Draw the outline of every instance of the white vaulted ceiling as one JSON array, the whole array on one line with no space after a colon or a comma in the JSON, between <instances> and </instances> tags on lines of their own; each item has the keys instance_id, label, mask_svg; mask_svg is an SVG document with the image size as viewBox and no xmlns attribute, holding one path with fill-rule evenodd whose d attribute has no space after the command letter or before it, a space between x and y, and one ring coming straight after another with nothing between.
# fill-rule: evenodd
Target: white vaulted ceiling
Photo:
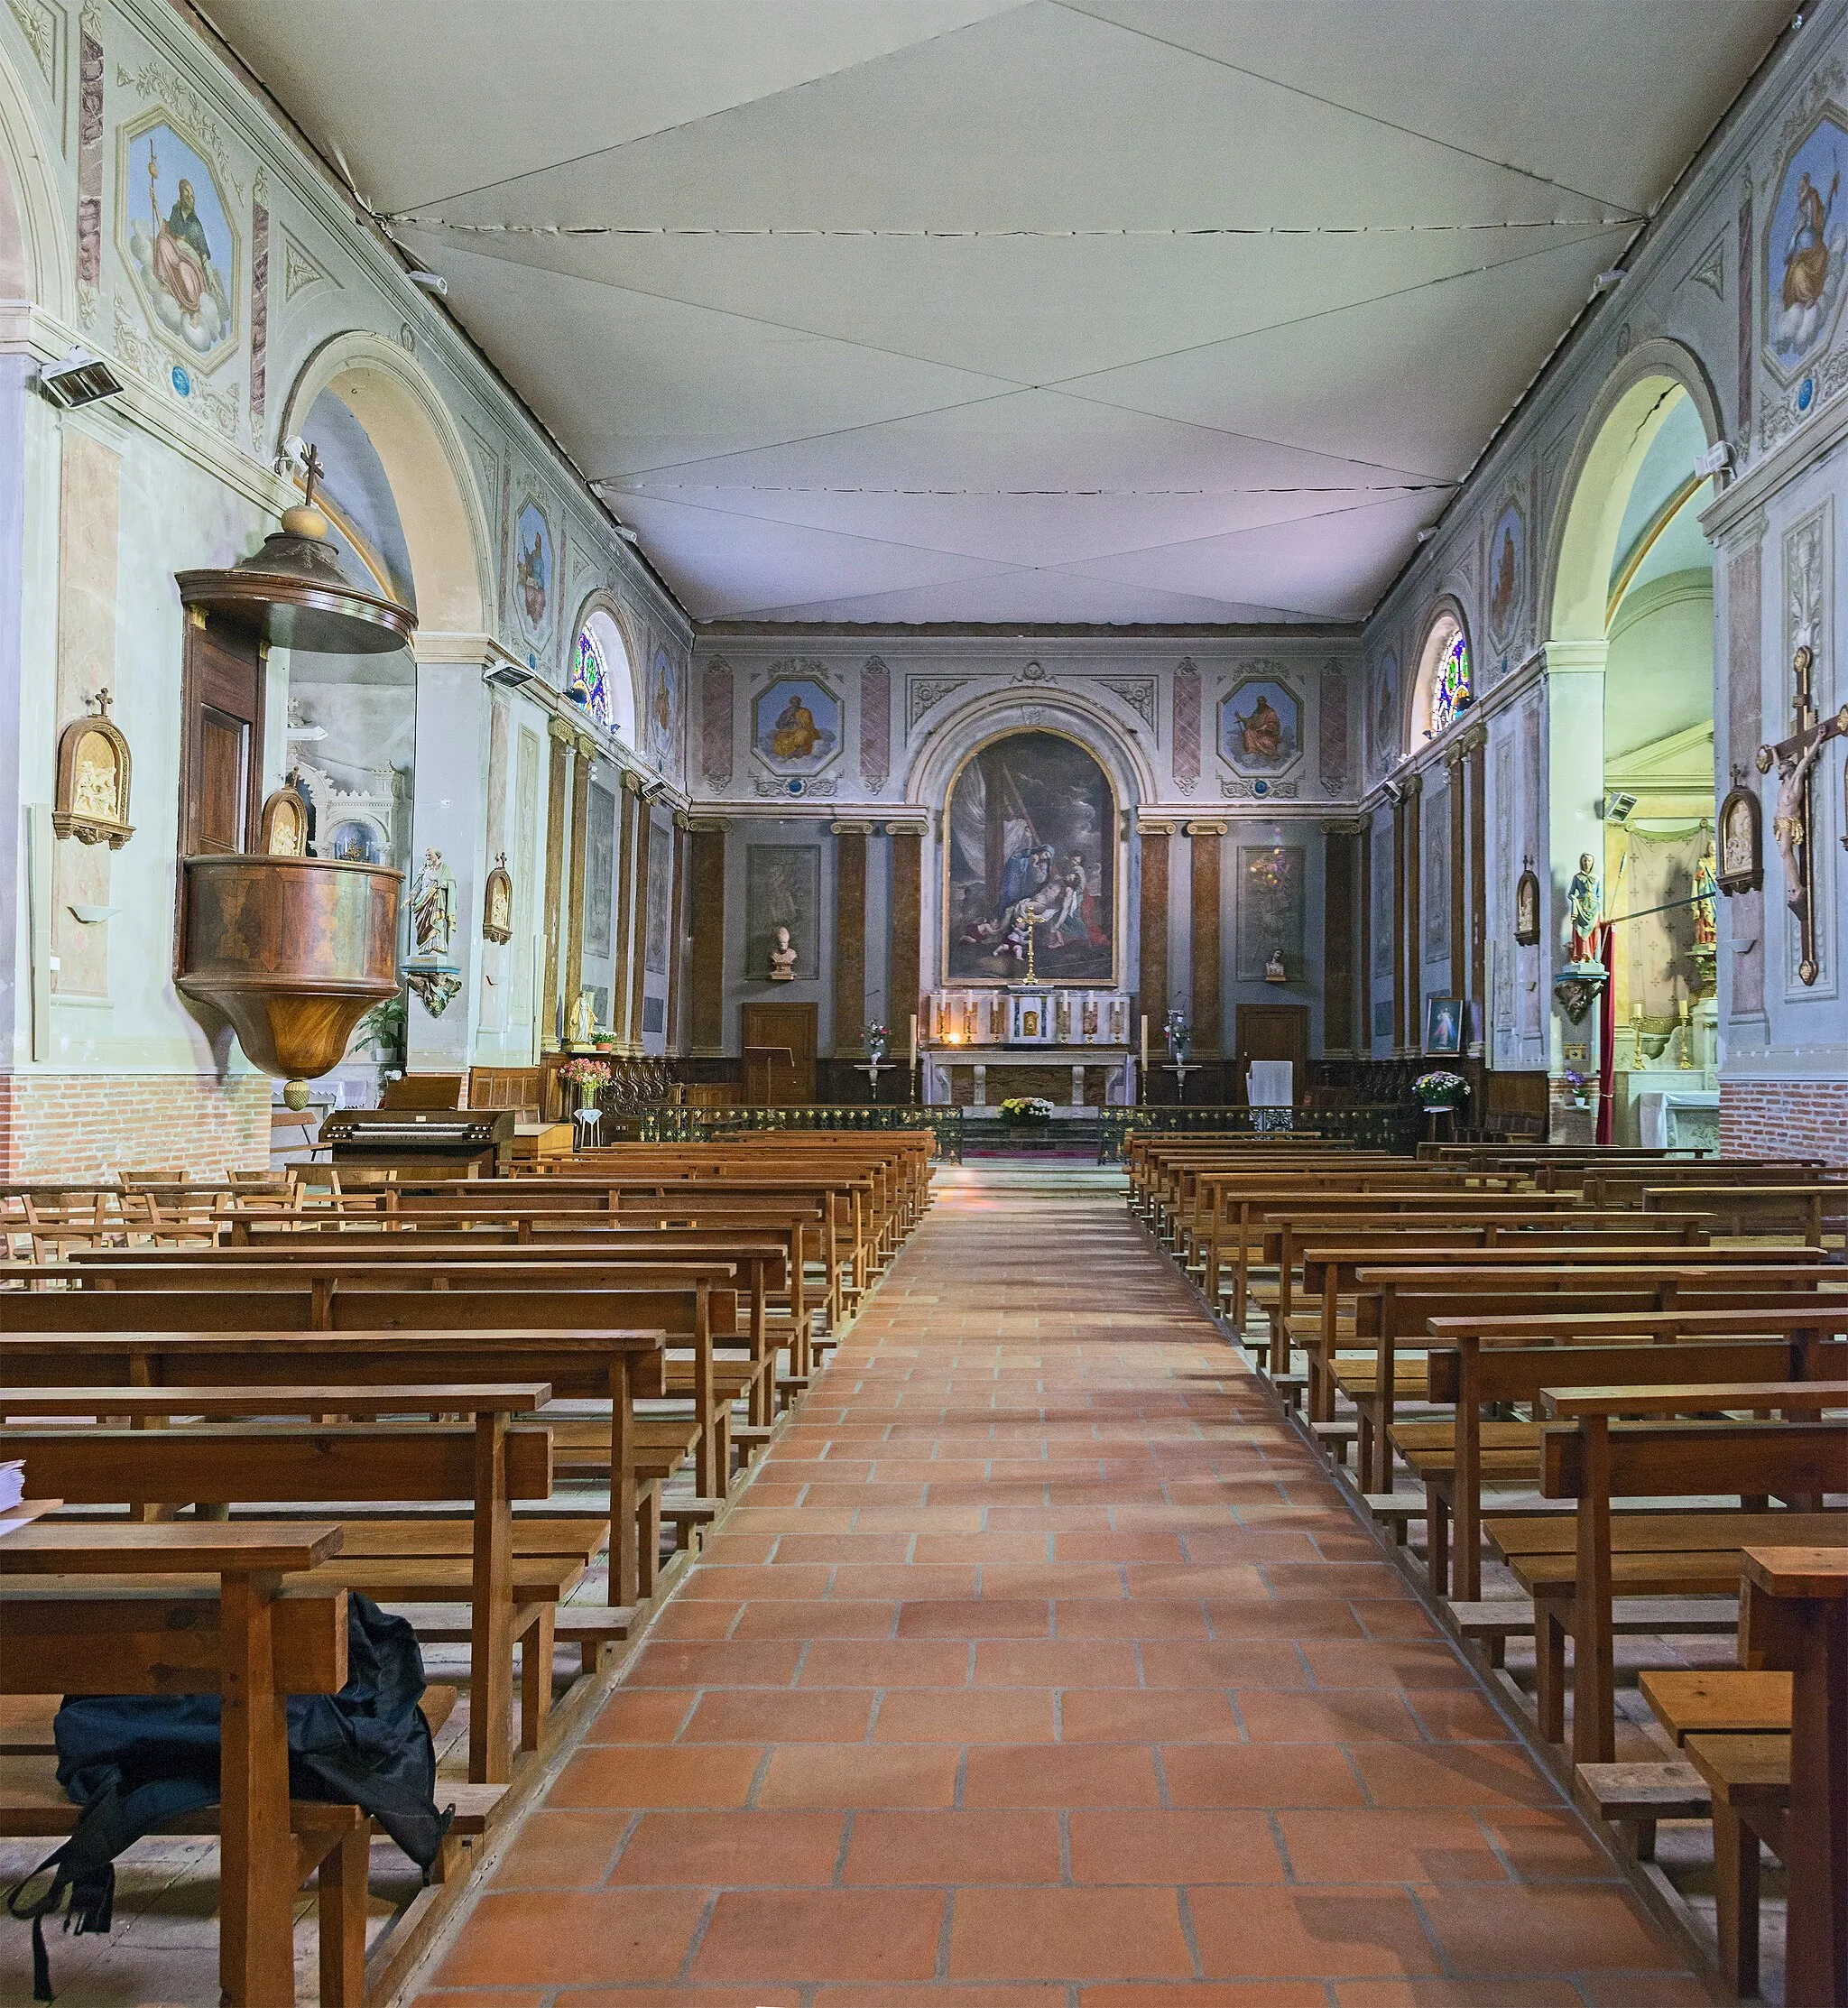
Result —
<instances>
[{"instance_id":1,"label":"white vaulted ceiling","mask_svg":"<svg viewBox=\"0 0 1848 2008\"><path fill-rule=\"evenodd\" d=\"M1365 615L1585 301L1786 23L1789 0L208 0L217 25L417 258L449 280L448 305L601 489L695 617L898 622L1352 620Z\"/></svg>"}]
</instances>

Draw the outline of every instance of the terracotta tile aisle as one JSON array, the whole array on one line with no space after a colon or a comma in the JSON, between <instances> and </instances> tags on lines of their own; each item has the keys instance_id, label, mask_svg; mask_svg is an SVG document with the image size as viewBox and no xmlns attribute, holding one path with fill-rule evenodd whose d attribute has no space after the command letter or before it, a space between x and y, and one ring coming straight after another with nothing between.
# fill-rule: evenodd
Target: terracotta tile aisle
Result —
<instances>
[{"instance_id":1,"label":"terracotta tile aisle","mask_svg":"<svg viewBox=\"0 0 1848 2008\"><path fill-rule=\"evenodd\" d=\"M670 2000L744 2008L1692 2008L1706 2000L1597 1855L1180 1285L1130 1225L1115 1193L985 1188L974 1177L946 1192L524 1832L439 1968L431 2008L653 2008Z\"/></svg>"}]
</instances>

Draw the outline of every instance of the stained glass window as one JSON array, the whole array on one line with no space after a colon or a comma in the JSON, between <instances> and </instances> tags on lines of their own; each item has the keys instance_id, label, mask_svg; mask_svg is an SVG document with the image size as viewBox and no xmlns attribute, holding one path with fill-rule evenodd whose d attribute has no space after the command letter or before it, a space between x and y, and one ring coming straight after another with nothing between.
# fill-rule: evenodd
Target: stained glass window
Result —
<instances>
[{"instance_id":1,"label":"stained glass window","mask_svg":"<svg viewBox=\"0 0 1848 2008\"><path fill-rule=\"evenodd\" d=\"M602 652L592 633L587 628L579 634L578 648L578 680L585 693L587 709L596 722L606 728L611 726L611 703L607 673Z\"/></svg>"},{"instance_id":2,"label":"stained glass window","mask_svg":"<svg viewBox=\"0 0 1848 2008\"><path fill-rule=\"evenodd\" d=\"M1433 680L1431 699L1431 728L1434 735L1444 731L1472 701L1471 665L1467 641L1460 629L1454 634L1436 670Z\"/></svg>"}]
</instances>

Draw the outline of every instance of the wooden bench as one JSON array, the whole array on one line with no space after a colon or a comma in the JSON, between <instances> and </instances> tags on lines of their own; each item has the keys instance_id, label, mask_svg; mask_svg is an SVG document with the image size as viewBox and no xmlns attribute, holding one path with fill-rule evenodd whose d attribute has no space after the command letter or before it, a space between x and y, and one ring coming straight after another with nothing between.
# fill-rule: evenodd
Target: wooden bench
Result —
<instances>
[{"instance_id":1,"label":"wooden bench","mask_svg":"<svg viewBox=\"0 0 1848 2008\"><path fill-rule=\"evenodd\" d=\"M230 1506L240 1502L309 1503L338 1525L337 1502L469 1501L474 1513L466 1545L444 1540L444 1523L413 1518L343 1529L340 1553L304 1578L390 1601L451 1601L461 1592L472 1608L469 1778L476 1782L503 1782L513 1774L512 1667L516 1639L523 1639L526 1711L522 1742L537 1750L550 1702L550 1609L581 1580L587 1560L579 1546L561 1554L552 1523L535 1522L547 1552L515 1548L510 1503L551 1494L551 1432L508 1422L550 1393L542 1383L511 1390L458 1391L456 1406L476 1411L466 1426L369 1423L305 1427L212 1420L186 1427L147 1430L9 1426L0 1430L0 1456L23 1459L30 1488L73 1505ZM95 1414L104 1402L148 1413L192 1398L172 1393L133 1402L134 1391L56 1391L31 1398L35 1411ZM258 1390L220 1391L206 1405L225 1416L240 1406L245 1418L273 1400ZM377 1404L365 1390L328 1390L356 1409Z\"/></svg>"}]
</instances>

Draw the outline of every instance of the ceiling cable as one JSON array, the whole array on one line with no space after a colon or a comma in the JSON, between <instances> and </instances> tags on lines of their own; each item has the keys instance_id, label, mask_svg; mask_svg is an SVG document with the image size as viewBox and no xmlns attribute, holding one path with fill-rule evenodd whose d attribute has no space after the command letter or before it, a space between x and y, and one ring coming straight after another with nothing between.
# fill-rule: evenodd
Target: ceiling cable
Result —
<instances>
[{"instance_id":1,"label":"ceiling cable","mask_svg":"<svg viewBox=\"0 0 1848 2008\"><path fill-rule=\"evenodd\" d=\"M716 494L834 495L937 498L1207 498L1241 495L1400 495L1453 491L1458 484L1449 481L1397 483L1161 488L999 488L667 482L618 477L595 477L590 485L602 492L641 497L661 491Z\"/></svg>"},{"instance_id":2,"label":"ceiling cable","mask_svg":"<svg viewBox=\"0 0 1848 2008\"><path fill-rule=\"evenodd\" d=\"M1144 227L998 227L765 226L589 225L473 222L403 211L380 219L392 225L465 235L564 238L855 238L910 240L1027 239L1174 239L1230 237L1311 237L1433 234L1474 234L1536 229L1601 230L1636 226L1647 219L1632 215L1461 222L1359 225Z\"/></svg>"}]
</instances>

